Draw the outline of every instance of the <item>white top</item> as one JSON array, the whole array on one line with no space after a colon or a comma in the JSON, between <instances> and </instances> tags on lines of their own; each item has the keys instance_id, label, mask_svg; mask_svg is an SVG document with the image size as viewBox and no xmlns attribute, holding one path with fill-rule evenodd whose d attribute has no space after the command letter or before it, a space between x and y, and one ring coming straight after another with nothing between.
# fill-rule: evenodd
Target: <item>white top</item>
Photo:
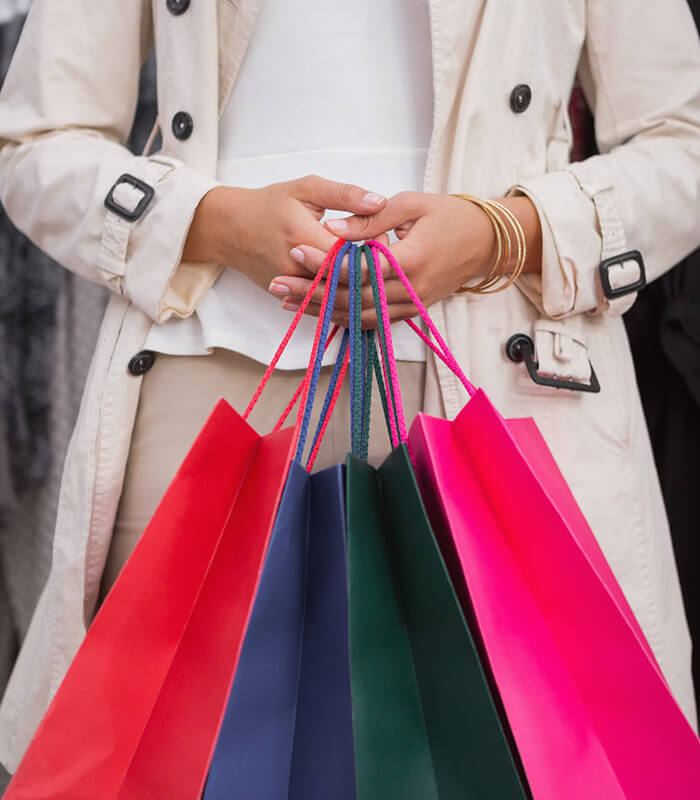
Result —
<instances>
[{"instance_id":1,"label":"white top","mask_svg":"<svg viewBox=\"0 0 700 800\"><path fill-rule=\"evenodd\" d=\"M266 0L262 8L253 37L220 123L217 178L226 184L253 188L314 173L390 196L402 190L422 190L425 164L432 125L433 93L428 0L416 0ZM146 348L175 355L205 355L216 347L234 350L267 365L294 316L280 307L281 302L234 269L227 268L190 318L152 326ZM316 320L305 316L279 364L281 369L299 369L307 366ZM425 360L425 346L405 324L393 326L397 359L419 361ZM338 347L334 341L323 363L333 363Z\"/></svg>"}]
</instances>

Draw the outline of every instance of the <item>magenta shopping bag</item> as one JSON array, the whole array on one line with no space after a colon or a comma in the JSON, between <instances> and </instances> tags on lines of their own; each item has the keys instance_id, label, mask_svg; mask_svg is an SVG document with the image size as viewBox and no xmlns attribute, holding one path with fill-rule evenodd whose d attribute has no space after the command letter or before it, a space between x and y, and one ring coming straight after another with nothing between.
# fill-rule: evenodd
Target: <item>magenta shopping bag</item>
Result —
<instances>
[{"instance_id":1,"label":"magenta shopping bag","mask_svg":"<svg viewBox=\"0 0 700 800\"><path fill-rule=\"evenodd\" d=\"M459 595L483 645L484 658L493 675L533 796L538 800L613 800L700 799L700 742L672 696L640 628L591 531L533 420L504 420L485 395L469 383L426 314L424 318L439 344L432 349L460 376L471 398L454 422L418 415L407 437L423 498ZM388 253L400 278L405 277Z\"/></svg>"}]
</instances>

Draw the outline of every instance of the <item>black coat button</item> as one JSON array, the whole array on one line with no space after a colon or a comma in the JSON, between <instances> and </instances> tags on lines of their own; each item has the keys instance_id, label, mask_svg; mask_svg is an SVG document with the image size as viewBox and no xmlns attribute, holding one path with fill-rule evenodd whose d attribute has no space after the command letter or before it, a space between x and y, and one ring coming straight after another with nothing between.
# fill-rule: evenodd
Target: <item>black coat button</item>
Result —
<instances>
[{"instance_id":1,"label":"black coat button","mask_svg":"<svg viewBox=\"0 0 700 800\"><path fill-rule=\"evenodd\" d=\"M193 130L193 121L191 116L187 112L179 111L174 116L172 122L172 130L174 135L177 139L184 140L188 139L191 135Z\"/></svg>"},{"instance_id":2,"label":"black coat button","mask_svg":"<svg viewBox=\"0 0 700 800\"><path fill-rule=\"evenodd\" d=\"M510 106L513 112L518 113L524 112L530 105L532 94L530 87L526 84L519 84L512 90L510 97Z\"/></svg>"},{"instance_id":3,"label":"black coat button","mask_svg":"<svg viewBox=\"0 0 700 800\"><path fill-rule=\"evenodd\" d=\"M185 12L189 8L190 4L190 0L167 0L166 5L171 14L175 15L179 15Z\"/></svg>"},{"instance_id":4,"label":"black coat button","mask_svg":"<svg viewBox=\"0 0 700 800\"><path fill-rule=\"evenodd\" d=\"M130 359L128 366L129 371L132 375L141 376L151 369L156 359L156 355L153 351L145 350L139 352Z\"/></svg>"}]
</instances>

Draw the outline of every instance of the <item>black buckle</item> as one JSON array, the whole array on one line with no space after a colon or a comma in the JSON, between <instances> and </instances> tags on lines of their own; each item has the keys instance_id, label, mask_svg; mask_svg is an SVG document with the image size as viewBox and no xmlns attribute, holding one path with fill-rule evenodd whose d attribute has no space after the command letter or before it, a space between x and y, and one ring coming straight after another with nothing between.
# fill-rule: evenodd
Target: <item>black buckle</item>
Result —
<instances>
[{"instance_id":1,"label":"black buckle","mask_svg":"<svg viewBox=\"0 0 700 800\"><path fill-rule=\"evenodd\" d=\"M139 219L151 201L155 193L154 188L148 184L132 175L127 173L120 176L111 188L105 199L104 203L106 207L129 222L133 222ZM126 208L117 203L114 198L114 191L120 183L126 183L131 185L143 192L143 196L133 211Z\"/></svg>"},{"instance_id":2,"label":"black buckle","mask_svg":"<svg viewBox=\"0 0 700 800\"><path fill-rule=\"evenodd\" d=\"M538 371L539 364L534 357L534 344L531 338L525 334L515 334L507 341L505 349L506 354L511 361L518 363L524 362L531 378L536 384L554 388L594 393L600 393L600 385L593 367L589 359L589 364L591 368L590 383L577 382L572 379L564 379L540 375Z\"/></svg>"},{"instance_id":3,"label":"black buckle","mask_svg":"<svg viewBox=\"0 0 700 800\"><path fill-rule=\"evenodd\" d=\"M600 277L604 296L608 299L612 300L639 290L646 285L646 275L644 262L641 253L637 250L632 250L622 254L608 258L602 261L599 266ZM614 265L622 265L624 262L633 260L638 264L640 272L640 278L632 284L628 284L617 288L613 288L610 283L609 272L610 267Z\"/></svg>"}]
</instances>

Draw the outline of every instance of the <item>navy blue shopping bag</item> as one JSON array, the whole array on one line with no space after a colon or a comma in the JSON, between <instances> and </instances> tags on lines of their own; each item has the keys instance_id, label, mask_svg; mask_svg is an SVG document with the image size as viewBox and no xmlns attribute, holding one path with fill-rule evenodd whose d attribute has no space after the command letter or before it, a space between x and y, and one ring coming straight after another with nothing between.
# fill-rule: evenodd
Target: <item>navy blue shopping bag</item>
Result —
<instances>
[{"instance_id":1,"label":"navy blue shopping bag","mask_svg":"<svg viewBox=\"0 0 700 800\"><path fill-rule=\"evenodd\" d=\"M331 297L317 363L313 376L296 460L291 465L270 542L237 669L209 773L203 800L306 800L329 797L339 800L355 800L355 782L349 664L344 466L339 464L311 476L301 465L301 458L333 304ZM342 382L348 338L345 334L321 417L326 418L338 381ZM340 251L333 273L334 288L347 246Z\"/></svg>"}]
</instances>

